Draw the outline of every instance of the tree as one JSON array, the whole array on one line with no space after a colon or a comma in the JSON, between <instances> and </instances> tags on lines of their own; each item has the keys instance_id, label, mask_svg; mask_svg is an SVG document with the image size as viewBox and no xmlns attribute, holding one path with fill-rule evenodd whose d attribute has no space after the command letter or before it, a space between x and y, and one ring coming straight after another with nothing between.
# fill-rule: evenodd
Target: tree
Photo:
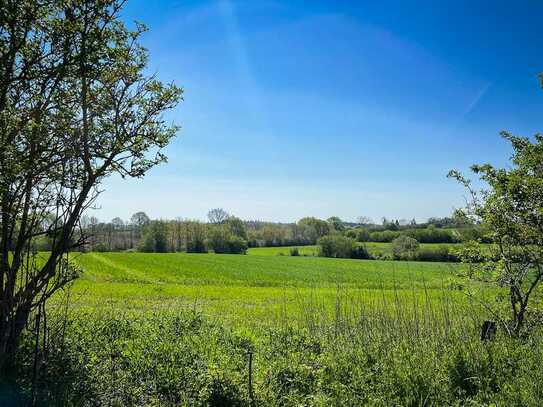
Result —
<instances>
[{"instance_id":1,"label":"tree","mask_svg":"<svg viewBox=\"0 0 543 407\"><path fill-rule=\"evenodd\" d=\"M320 256L324 257L343 258L349 258L352 256L353 248L355 247L355 243L354 239L339 235L335 234L335 235L324 236L318 239L317 243L319 247L318 251Z\"/></svg>"},{"instance_id":2,"label":"tree","mask_svg":"<svg viewBox=\"0 0 543 407\"><path fill-rule=\"evenodd\" d=\"M247 241L240 237L232 234L225 225L216 225L211 227L208 233L207 246L217 254L245 254L247 247Z\"/></svg>"},{"instance_id":3,"label":"tree","mask_svg":"<svg viewBox=\"0 0 543 407\"><path fill-rule=\"evenodd\" d=\"M405 235L401 235L392 241L392 253L395 258L399 259L410 260L414 258L419 247L419 242L414 238Z\"/></svg>"},{"instance_id":4,"label":"tree","mask_svg":"<svg viewBox=\"0 0 543 407\"><path fill-rule=\"evenodd\" d=\"M230 216L224 209L220 208L216 208L209 211L207 215L209 222L213 224L223 224Z\"/></svg>"},{"instance_id":5,"label":"tree","mask_svg":"<svg viewBox=\"0 0 543 407\"><path fill-rule=\"evenodd\" d=\"M205 242L207 229L206 231L206 227L208 226L198 221L185 221L183 225L184 233L185 244L185 248L188 253L202 253L207 252Z\"/></svg>"},{"instance_id":6,"label":"tree","mask_svg":"<svg viewBox=\"0 0 543 407\"><path fill-rule=\"evenodd\" d=\"M232 216L230 216L224 223L230 233L235 236L239 237L245 240L247 240L247 231L244 222L240 219L236 217Z\"/></svg>"},{"instance_id":7,"label":"tree","mask_svg":"<svg viewBox=\"0 0 543 407\"><path fill-rule=\"evenodd\" d=\"M337 216L333 216L329 218L328 217L327 221L330 225L332 229L338 232L341 232L345 230L345 226L343 221L338 217Z\"/></svg>"},{"instance_id":8,"label":"tree","mask_svg":"<svg viewBox=\"0 0 543 407\"><path fill-rule=\"evenodd\" d=\"M135 31L129 31L118 17L124 0L83 0L61 1L5 0L0 16L0 365L4 370L10 366L22 332L32 312L43 305L50 296L78 276L80 270L68 261L66 254L71 250L84 244L87 239L80 226L80 217L95 201L101 182L110 175L117 174L123 177L141 177L151 168L167 159L161 152L175 134L178 128L166 122L162 115L181 100L182 90L174 85L164 85L151 76L144 75L147 63L147 52L137 41L146 28L137 24ZM37 262L32 249L34 241L44 235L52 239L51 249L44 261Z\"/></svg>"},{"instance_id":9,"label":"tree","mask_svg":"<svg viewBox=\"0 0 543 407\"><path fill-rule=\"evenodd\" d=\"M373 220L369 217L365 216L359 216L357 219L357 223L360 225L364 226L365 225L369 225L373 224Z\"/></svg>"},{"instance_id":10,"label":"tree","mask_svg":"<svg viewBox=\"0 0 543 407\"><path fill-rule=\"evenodd\" d=\"M135 226L140 229L141 228L148 225L151 221L149 217L147 216L145 212L137 212L131 216L130 222Z\"/></svg>"},{"instance_id":11,"label":"tree","mask_svg":"<svg viewBox=\"0 0 543 407\"><path fill-rule=\"evenodd\" d=\"M112 224L114 229L117 230L122 230L124 226L124 222L120 217L116 217L111 220L111 224Z\"/></svg>"},{"instance_id":12,"label":"tree","mask_svg":"<svg viewBox=\"0 0 543 407\"><path fill-rule=\"evenodd\" d=\"M326 221L312 217L306 217L299 220L297 224L300 235L301 234L302 238L305 243L315 244L318 239L330 233L330 225Z\"/></svg>"},{"instance_id":13,"label":"tree","mask_svg":"<svg viewBox=\"0 0 543 407\"><path fill-rule=\"evenodd\" d=\"M140 244L140 251L144 252L157 253L163 253L168 252L168 223L164 221L160 220L156 220L151 222L147 227L146 225Z\"/></svg>"},{"instance_id":14,"label":"tree","mask_svg":"<svg viewBox=\"0 0 543 407\"><path fill-rule=\"evenodd\" d=\"M471 166L472 170L488 187L480 191L476 191L469 180L457 171L451 171L449 176L456 179L468 189L471 198L467 207L462 212L461 217L469 217L476 223L481 223L494 245L485 249L475 242L469 245L459 253L462 260L470 265L468 276L475 279L494 283L508 290L508 307L510 311L510 319L503 324L511 334L517 336L522 333L530 306L530 301L540 285L543 278L543 135L537 134L532 142L529 138L515 136L503 131L502 136L511 143L513 151L510 168L496 168L489 164Z\"/></svg>"}]
</instances>

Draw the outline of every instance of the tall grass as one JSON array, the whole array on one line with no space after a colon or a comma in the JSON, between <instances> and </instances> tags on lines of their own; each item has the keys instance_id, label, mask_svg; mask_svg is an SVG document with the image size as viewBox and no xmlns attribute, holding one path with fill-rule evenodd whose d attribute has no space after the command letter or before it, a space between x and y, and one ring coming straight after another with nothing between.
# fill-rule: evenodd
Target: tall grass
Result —
<instances>
[{"instance_id":1,"label":"tall grass","mask_svg":"<svg viewBox=\"0 0 543 407\"><path fill-rule=\"evenodd\" d=\"M229 325L217 318L205 317L195 305L192 309L160 309L141 312L104 307L97 309L75 308L67 317L59 306L48 315L50 327L64 326L62 330L52 328L41 342L29 330L21 353L19 385L25 398L33 396L38 405L183 405L230 406L239 405L284 406L375 405L379 406L468 405L501 405L538 406L543 400L542 335L537 331L528 339L511 339L501 334L492 342L480 342L480 324L487 316L483 307L461 299L457 292L446 287L430 290L424 283L405 288L405 280L401 280L401 289L388 281L370 293L347 289L338 282L333 303L323 299L318 291L292 299L298 306L282 305L273 324L251 325ZM251 372L248 365L249 354L253 361Z\"/></svg>"}]
</instances>

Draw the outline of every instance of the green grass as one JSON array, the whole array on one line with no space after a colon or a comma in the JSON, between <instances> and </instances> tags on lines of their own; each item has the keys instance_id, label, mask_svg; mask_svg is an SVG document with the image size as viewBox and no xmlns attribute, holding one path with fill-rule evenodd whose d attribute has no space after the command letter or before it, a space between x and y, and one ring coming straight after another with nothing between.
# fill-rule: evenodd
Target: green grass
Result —
<instances>
[{"instance_id":1,"label":"green grass","mask_svg":"<svg viewBox=\"0 0 543 407\"><path fill-rule=\"evenodd\" d=\"M84 268L84 273L74 286L74 306L95 308L112 307L141 310L198 308L208 315L246 325L270 324L288 314L297 319L309 305L321 307L331 312L340 294L352 304L374 304L378 302L408 301L425 296L431 298L441 297L459 265L448 264L387 261L368 261L311 257L197 254L174 253L162 254L122 253L89 253L76 256L75 261Z\"/></svg>"},{"instance_id":2,"label":"green grass","mask_svg":"<svg viewBox=\"0 0 543 407\"><path fill-rule=\"evenodd\" d=\"M290 249L297 247L299 251L300 256L316 256L318 246L314 245L306 246L270 247L263 247L249 248L247 252L248 255L273 256L277 256L281 255L288 256L290 255Z\"/></svg>"},{"instance_id":3,"label":"green grass","mask_svg":"<svg viewBox=\"0 0 543 407\"><path fill-rule=\"evenodd\" d=\"M232 255L169 253L165 254L119 253L91 253L81 255L75 259L84 269L83 279L94 282L179 284L186 285L211 285L265 287L324 287L340 285L355 288L376 288L397 286L404 287L411 287L413 283L417 285L425 284L430 287L440 287L443 279L456 267L448 264L382 261L371 261L306 257L275 257Z\"/></svg>"},{"instance_id":4,"label":"green grass","mask_svg":"<svg viewBox=\"0 0 543 407\"><path fill-rule=\"evenodd\" d=\"M500 335L495 342L482 343L479 338L481 322L489 317L450 282L462 266L457 264L380 261L263 255L88 253L72 258L86 270L71 291L70 324L64 325L63 313L49 307L48 324L66 333L41 342L29 333L23 342L26 355L36 355L35 346L47 346L48 361L39 377L51 377L37 397L54 405L102 404L107 405L295 406L354 405L538 405L543 396L537 393L543 374L541 367L541 340L513 342ZM32 357L22 361L27 395L36 372ZM252 394L248 387L248 356L252 355Z\"/></svg>"}]
</instances>

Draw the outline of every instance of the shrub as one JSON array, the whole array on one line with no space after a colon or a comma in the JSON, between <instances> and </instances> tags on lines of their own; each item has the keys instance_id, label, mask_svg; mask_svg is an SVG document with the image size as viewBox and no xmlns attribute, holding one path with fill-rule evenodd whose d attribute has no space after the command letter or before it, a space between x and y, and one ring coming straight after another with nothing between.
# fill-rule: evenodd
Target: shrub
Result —
<instances>
[{"instance_id":1,"label":"shrub","mask_svg":"<svg viewBox=\"0 0 543 407\"><path fill-rule=\"evenodd\" d=\"M317 242L319 249L319 256L323 257L342 258L350 258L351 256L354 244L354 240L340 235L328 235L320 238Z\"/></svg>"},{"instance_id":2,"label":"shrub","mask_svg":"<svg viewBox=\"0 0 543 407\"><path fill-rule=\"evenodd\" d=\"M289 251L290 255L291 256L300 256L300 253L298 247L293 247L292 249L291 247Z\"/></svg>"},{"instance_id":3,"label":"shrub","mask_svg":"<svg viewBox=\"0 0 543 407\"><path fill-rule=\"evenodd\" d=\"M368 230L364 228L353 228L355 229L350 229L345 232L345 236L356 240L359 242L366 242L370 241L370 234Z\"/></svg>"},{"instance_id":4,"label":"shrub","mask_svg":"<svg viewBox=\"0 0 543 407\"><path fill-rule=\"evenodd\" d=\"M247 241L241 237L233 235L226 229L221 226L212 228L209 232L207 243L208 248L212 249L216 254L245 254L248 246Z\"/></svg>"},{"instance_id":5,"label":"shrub","mask_svg":"<svg viewBox=\"0 0 543 407\"><path fill-rule=\"evenodd\" d=\"M392 245L392 254L395 259L408 260L414 259L417 251L419 247L419 243L416 239L403 235L393 240Z\"/></svg>"},{"instance_id":6,"label":"shrub","mask_svg":"<svg viewBox=\"0 0 543 407\"><path fill-rule=\"evenodd\" d=\"M198 239L199 240L189 241L187 242L186 249L187 253L207 253L206 245L204 240Z\"/></svg>"},{"instance_id":7,"label":"shrub","mask_svg":"<svg viewBox=\"0 0 543 407\"><path fill-rule=\"evenodd\" d=\"M240 237L236 236L232 236L228 239L227 243L227 247L228 249L227 253L232 254L246 254L246 253L248 246L247 241Z\"/></svg>"},{"instance_id":8,"label":"shrub","mask_svg":"<svg viewBox=\"0 0 543 407\"><path fill-rule=\"evenodd\" d=\"M435 248L421 248L417 251L416 256L416 260L420 261L435 262L459 262L459 258L446 246L442 246Z\"/></svg>"},{"instance_id":9,"label":"shrub","mask_svg":"<svg viewBox=\"0 0 543 407\"><path fill-rule=\"evenodd\" d=\"M415 239L421 243L456 243L460 240L458 234L451 230L437 229L435 226L431 225L427 228L417 229L412 229L405 231L406 235Z\"/></svg>"},{"instance_id":10,"label":"shrub","mask_svg":"<svg viewBox=\"0 0 543 407\"><path fill-rule=\"evenodd\" d=\"M374 242L379 242L388 243L401 236L401 232L397 231L396 231L384 230L386 231L374 232L370 233L369 240L369 241Z\"/></svg>"},{"instance_id":11,"label":"shrub","mask_svg":"<svg viewBox=\"0 0 543 407\"><path fill-rule=\"evenodd\" d=\"M372 259L372 257L367 249L368 248L364 245L360 244L355 244L352 249L351 256L351 258L356 259Z\"/></svg>"}]
</instances>

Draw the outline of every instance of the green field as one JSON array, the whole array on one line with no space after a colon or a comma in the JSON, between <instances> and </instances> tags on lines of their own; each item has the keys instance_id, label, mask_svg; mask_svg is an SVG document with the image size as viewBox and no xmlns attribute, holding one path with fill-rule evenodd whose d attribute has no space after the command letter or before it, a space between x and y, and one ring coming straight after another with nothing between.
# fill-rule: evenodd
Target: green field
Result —
<instances>
[{"instance_id":1,"label":"green field","mask_svg":"<svg viewBox=\"0 0 543 407\"><path fill-rule=\"evenodd\" d=\"M446 289L455 278L455 271L461 266L448 264L387 261L368 261L311 257L197 254L89 253L76 256L75 261L84 268L84 273L74 286L74 305L82 307L111 307L136 310L196 308L208 315L253 326L283 318L286 312L290 318L298 318L310 305L330 309L334 307L339 295L345 301L356 306L380 303L388 301L411 301L422 296L433 298L458 294Z\"/></svg>"},{"instance_id":2,"label":"green field","mask_svg":"<svg viewBox=\"0 0 543 407\"><path fill-rule=\"evenodd\" d=\"M543 372L540 366L541 347L538 343L513 342L502 337L494 343L485 344L479 340L481 322L488 318L479 304L468 301L456 272L465 267L458 264L339 259L266 255L87 253L71 257L85 270L70 291L71 306L66 335L53 340L51 370L63 374L50 384L50 388L75 400L99 400L102 405L298 406L405 405L491 405L536 405L543 396L537 393ZM50 326L66 326L61 313L53 313L47 318ZM27 377L31 378L34 365L25 364ZM36 338L30 336L25 343L32 350ZM493 291L481 286L469 286L488 294ZM253 363L250 388L248 365L250 359Z\"/></svg>"}]
</instances>

